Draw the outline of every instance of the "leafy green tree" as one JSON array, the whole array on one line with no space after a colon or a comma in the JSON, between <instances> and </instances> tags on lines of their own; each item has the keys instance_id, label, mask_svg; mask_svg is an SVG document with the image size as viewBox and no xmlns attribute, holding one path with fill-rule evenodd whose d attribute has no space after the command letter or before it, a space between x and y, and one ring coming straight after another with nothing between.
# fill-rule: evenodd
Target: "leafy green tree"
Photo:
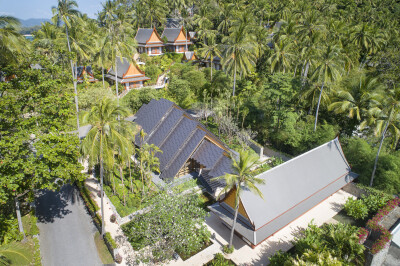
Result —
<instances>
[{"instance_id":1,"label":"leafy green tree","mask_svg":"<svg viewBox=\"0 0 400 266\"><path fill-rule=\"evenodd\" d=\"M177 105L178 105L183 108L188 108L192 102L193 100L193 94L190 89L190 83L187 81L182 79L176 78L172 78L169 84L168 88L171 95L176 101Z\"/></svg>"},{"instance_id":2,"label":"leafy green tree","mask_svg":"<svg viewBox=\"0 0 400 266\"><path fill-rule=\"evenodd\" d=\"M174 251L182 255L188 255L200 249L205 243L209 243L210 234L204 224L207 213L201 206L197 194L175 194L161 193L154 198L154 203L149 211L135 216L132 221L122 226L122 229L135 250L137 250L136 262L141 262L150 263L161 262L165 263L173 258Z\"/></svg>"},{"instance_id":3,"label":"leafy green tree","mask_svg":"<svg viewBox=\"0 0 400 266\"><path fill-rule=\"evenodd\" d=\"M105 98L99 102L83 117L83 121L88 123L93 126L86 136L82 143L82 151L84 155L88 160L90 167L100 163L100 179L101 195L102 229L101 235L104 236L104 220L103 191L103 184L104 166L108 169L112 169L114 158L113 154L115 147L122 151L133 145L134 136L137 132L135 123L125 120L117 120L118 116L124 117L130 114L126 108L117 106L115 102L109 99Z\"/></svg>"},{"instance_id":4,"label":"leafy green tree","mask_svg":"<svg viewBox=\"0 0 400 266\"><path fill-rule=\"evenodd\" d=\"M239 207L239 202L242 191L249 190L263 198L262 192L257 188L257 185L264 184L265 180L255 177L255 172L254 168L259 164L257 154L252 153L248 150L243 150L239 152L239 159L232 159L232 166L233 174L226 174L223 176L214 178L213 180L224 180L226 184L218 198L224 193L232 192L235 193L235 200L233 224L232 225L229 243L229 248L232 248L233 236L236 224Z\"/></svg>"}]
</instances>

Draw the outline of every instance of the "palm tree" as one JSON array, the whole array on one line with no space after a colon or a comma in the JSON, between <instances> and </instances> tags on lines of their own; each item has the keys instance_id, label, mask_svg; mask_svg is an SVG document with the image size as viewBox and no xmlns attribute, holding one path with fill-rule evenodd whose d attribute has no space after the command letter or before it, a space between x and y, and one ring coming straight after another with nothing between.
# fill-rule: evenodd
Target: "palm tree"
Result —
<instances>
[{"instance_id":1,"label":"palm tree","mask_svg":"<svg viewBox=\"0 0 400 266\"><path fill-rule=\"evenodd\" d=\"M207 60L209 59L210 61L210 68L211 66L210 73L210 79L212 82L212 76L213 62L215 57L219 57L220 59L222 58L220 48L219 50L219 45L216 44L214 40L215 39L209 39L209 43L207 44L203 44L202 43L203 47L199 49L201 56Z\"/></svg>"},{"instance_id":2,"label":"palm tree","mask_svg":"<svg viewBox=\"0 0 400 266\"><path fill-rule=\"evenodd\" d=\"M56 20L58 25L60 25L62 20L65 25L66 36L67 40L68 50L71 56L71 50L69 34L68 29L71 25L71 21L76 17L80 15L80 12L76 9L79 5L73 0L59 0L57 7L53 7L52 10L54 17ZM77 72L74 68L74 63L71 57L70 61L71 70L74 88L76 113L77 119L77 129L79 132L79 111L77 91L77 78L76 76Z\"/></svg>"},{"instance_id":3,"label":"palm tree","mask_svg":"<svg viewBox=\"0 0 400 266\"><path fill-rule=\"evenodd\" d=\"M166 19L166 14L168 10L168 8L166 2L162 0L145 0L141 2L144 4L145 8L146 15L146 19L150 21L150 27L152 28L164 23ZM156 25L155 21L159 23Z\"/></svg>"},{"instance_id":4,"label":"palm tree","mask_svg":"<svg viewBox=\"0 0 400 266\"><path fill-rule=\"evenodd\" d=\"M370 186L372 187L380 152L385 138L388 131L390 131L393 139L391 146L393 150L399 142L400 134L400 87L399 87L388 90L382 92L381 102L380 106L375 106L369 110L370 117L364 121L360 124L361 129L368 125L374 125L375 127L374 133L381 138L379 146L375 160L373 169L370 181Z\"/></svg>"},{"instance_id":5,"label":"palm tree","mask_svg":"<svg viewBox=\"0 0 400 266\"><path fill-rule=\"evenodd\" d=\"M242 16L238 18L238 20L234 22L234 26L230 28L230 36L225 36L222 40L223 44L225 47L223 65L224 69L228 72L233 74L233 91L232 95L235 96L236 78L237 73L241 73L245 77L249 72L250 74L251 69L255 64L255 47L256 47L254 35L249 32L250 20L247 14L242 14Z\"/></svg>"},{"instance_id":6,"label":"palm tree","mask_svg":"<svg viewBox=\"0 0 400 266\"><path fill-rule=\"evenodd\" d=\"M318 101L315 119L314 132L316 129L321 98L323 90L325 84L331 81L337 80L340 76L339 70L342 67L338 64L342 61L339 59L340 53L339 47L337 46L328 45L318 60L318 64L315 70L313 75L316 79L318 81L322 82L320 93Z\"/></svg>"},{"instance_id":7,"label":"palm tree","mask_svg":"<svg viewBox=\"0 0 400 266\"><path fill-rule=\"evenodd\" d=\"M285 39L283 40L280 40L279 43L275 43L274 47L274 51L272 51L271 55L267 60L271 67L271 73L281 71L285 74L286 70L290 69L292 59L295 55L291 52L292 50L293 43L292 42Z\"/></svg>"},{"instance_id":8,"label":"palm tree","mask_svg":"<svg viewBox=\"0 0 400 266\"><path fill-rule=\"evenodd\" d=\"M16 61L16 54L21 53L25 51L27 47L25 38L18 32L20 24L19 20L11 16L0 15L0 65L4 63L12 61Z\"/></svg>"},{"instance_id":9,"label":"palm tree","mask_svg":"<svg viewBox=\"0 0 400 266\"><path fill-rule=\"evenodd\" d=\"M104 40L103 47L104 53L109 55L110 60L109 64L114 64L115 68L115 83L116 87L117 103L119 107L119 99L118 84L117 80L118 75L117 60L121 60L122 63L123 57L129 58L127 60L133 61L132 57L136 50L136 42L133 36L132 28L128 21L129 19L129 13L128 13L120 7L118 6L116 2L111 1L107 1L103 6L103 10L100 15L103 22L104 21L106 28L106 37Z\"/></svg>"},{"instance_id":10,"label":"palm tree","mask_svg":"<svg viewBox=\"0 0 400 266\"><path fill-rule=\"evenodd\" d=\"M218 31L225 35L227 35L228 32L231 25L233 8L233 4L229 3L223 3L223 4L219 6L219 13L220 21L218 27Z\"/></svg>"},{"instance_id":11,"label":"palm tree","mask_svg":"<svg viewBox=\"0 0 400 266\"><path fill-rule=\"evenodd\" d=\"M105 97L103 100L94 105L90 111L84 115L83 120L86 124L87 123L93 126L83 141L81 146L83 154L89 161L90 166L100 164L100 180L101 196L102 230L101 235L104 236L104 217L103 194L103 184L104 166L111 171L114 160L113 152L115 147L122 151L128 147L132 147L135 134L137 133L137 126L132 122L124 120L117 121L118 116L124 117L130 113L125 107L120 107L115 104L115 102Z\"/></svg>"},{"instance_id":12,"label":"palm tree","mask_svg":"<svg viewBox=\"0 0 400 266\"><path fill-rule=\"evenodd\" d=\"M232 246L234 230L235 229L239 206L240 196L243 191L249 190L263 198L262 192L258 189L256 185L262 184L266 183L264 179L257 178L253 175L255 175L255 169L258 164L258 156L248 150L243 150L239 152L239 157L237 160L232 157L232 166L233 174L226 174L223 176L217 177L211 180L225 180L226 185L218 196L219 197L223 194L230 192L235 193L235 210L233 222L230 235L229 248L233 247Z\"/></svg>"},{"instance_id":13,"label":"palm tree","mask_svg":"<svg viewBox=\"0 0 400 266\"><path fill-rule=\"evenodd\" d=\"M363 120L362 116L367 114L371 103L376 104L377 95L376 95L375 91L382 91L382 85L377 78L369 77L362 75L359 81L357 79L353 79L349 85L349 87L336 91L336 96L332 104L329 105L328 109L332 110L336 113L348 113L348 117L351 119L355 118L359 121Z\"/></svg>"}]
</instances>

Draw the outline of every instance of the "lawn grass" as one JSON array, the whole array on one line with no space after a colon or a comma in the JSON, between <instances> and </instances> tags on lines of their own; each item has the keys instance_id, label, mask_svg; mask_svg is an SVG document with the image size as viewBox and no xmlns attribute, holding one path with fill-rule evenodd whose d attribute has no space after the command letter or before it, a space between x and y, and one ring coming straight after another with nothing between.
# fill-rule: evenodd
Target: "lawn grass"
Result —
<instances>
[{"instance_id":1,"label":"lawn grass","mask_svg":"<svg viewBox=\"0 0 400 266\"><path fill-rule=\"evenodd\" d=\"M114 263L114 262L113 258L104 242L103 238L102 240L99 233L100 232L96 232L94 238L95 244L100 258L103 264L110 264Z\"/></svg>"},{"instance_id":2,"label":"lawn grass","mask_svg":"<svg viewBox=\"0 0 400 266\"><path fill-rule=\"evenodd\" d=\"M5 257L5 265L32 265L37 266L41 265L41 259L40 255L39 242L37 239L30 236L27 236L25 241L14 241L6 245L1 246L0 251Z\"/></svg>"},{"instance_id":3,"label":"lawn grass","mask_svg":"<svg viewBox=\"0 0 400 266\"><path fill-rule=\"evenodd\" d=\"M37 221L37 219L33 214L29 213L22 217L22 221L23 227L25 234L33 236L39 234L39 230L36 223Z\"/></svg>"}]
</instances>

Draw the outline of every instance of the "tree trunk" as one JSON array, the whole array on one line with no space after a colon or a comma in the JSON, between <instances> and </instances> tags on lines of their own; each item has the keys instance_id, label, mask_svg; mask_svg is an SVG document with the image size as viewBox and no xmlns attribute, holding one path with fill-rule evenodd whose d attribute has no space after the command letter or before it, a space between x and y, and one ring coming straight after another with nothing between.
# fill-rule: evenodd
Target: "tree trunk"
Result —
<instances>
[{"instance_id":1,"label":"tree trunk","mask_svg":"<svg viewBox=\"0 0 400 266\"><path fill-rule=\"evenodd\" d=\"M132 178L131 169L131 165L130 161L131 159L130 157L128 161L129 171L130 181L130 185L131 189L130 189L133 194L133 185Z\"/></svg>"},{"instance_id":2,"label":"tree trunk","mask_svg":"<svg viewBox=\"0 0 400 266\"><path fill-rule=\"evenodd\" d=\"M115 82L116 88L117 104L118 108L119 106L119 101L118 88L118 84L117 77L118 79L117 72L118 72L117 65L117 58L116 56L115 63Z\"/></svg>"},{"instance_id":3,"label":"tree trunk","mask_svg":"<svg viewBox=\"0 0 400 266\"><path fill-rule=\"evenodd\" d=\"M384 131L383 131L380 143L375 160L374 165L374 166L370 181L370 185L368 186L372 187L375 173L376 171L379 155L382 147L385 136L389 123L389 118L386 124Z\"/></svg>"},{"instance_id":4,"label":"tree trunk","mask_svg":"<svg viewBox=\"0 0 400 266\"><path fill-rule=\"evenodd\" d=\"M102 65L102 76L103 90L105 86L104 75L104 70Z\"/></svg>"},{"instance_id":5,"label":"tree trunk","mask_svg":"<svg viewBox=\"0 0 400 266\"><path fill-rule=\"evenodd\" d=\"M100 158L100 183L101 201L101 216L102 220L101 231L101 238L103 238L105 232L104 223L104 212L103 195L104 194L103 187L103 177L104 173L103 160L104 159ZM102 152L102 148L100 148L100 155Z\"/></svg>"},{"instance_id":6,"label":"tree trunk","mask_svg":"<svg viewBox=\"0 0 400 266\"><path fill-rule=\"evenodd\" d=\"M210 58L211 62L210 67L211 67L210 72L210 80L212 83L212 77L213 63L213 57L211 54Z\"/></svg>"},{"instance_id":7,"label":"tree trunk","mask_svg":"<svg viewBox=\"0 0 400 266\"><path fill-rule=\"evenodd\" d=\"M120 171L121 181L123 193L124 206L126 206L126 199L124 187L123 176L123 171L121 165L119 168Z\"/></svg>"},{"instance_id":8,"label":"tree trunk","mask_svg":"<svg viewBox=\"0 0 400 266\"><path fill-rule=\"evenodd\" d=\"M306 81L307 77L310 64L309 61L307 61L303 77L302 88L305 86Z\"/></svg>"},{"instance_id":9,"label":"tree trunk","mask_svg":"<svg viewBox=\"0 0 400 266\"><path fill-rule=\"evenodd\" d=\"M76 110L77 122L78 138L79 136L79 126L80 128L79 121L79 111L77 91L77 83L76 78L77 73L74 74L73 60L71 59L70 58L70 62L72 74L73 79L74 91L74 95ZM69 35L67 25L66 27L66 31L67 41L69 53L71 53L71 51L69 39Z\"/></svg>"},{"instance_id":10,"label":"tree trunk","mask_svg":"<svg viewBox=\"0 0 400 266\"><path fill-rule=\"evenodd\" d=\"M233 91L233 96L235 96L235 92L236 78L236 62L235 60L234 67L234 76Z\"/></svg>"},{"instance_id":11,"label":"tree trunk","mask_svg":"<svg viewBox=\"0 0 400 266\"><path fill-rule=\"evenodd\" d=\"M24 241L26 238L26 236L24 232L21 216L20 211L19 202L17 197L15 197L15 202L17 218L18 222L19 230L23 235Z\"/></svg>"},{"instance_id":12,"label":"tree trunk","mask_svg":"<svg viewBox=\"0 0 400 266\"><path fill-rule=\"evenodd\" d=\"M321 89L318 101L316 113L314 128L314 132L316 131L318 116L319 109L322 95L323 90L324 86L324 83L322 83Z\"/></svg>"},{"instance_id":13,"label":"tree trunk","mask_svg":"<svg viewBox=\"0 0 400 266\"><path fill-rule=\"evenodd\" d=\"M237 199L237 205L235 209L234 217L232 226L230 236L229 244L229 248L231 248L233 243L234 229L235 229L238 212L239 206L239 202Z\"/></svg>"}]
</instances>

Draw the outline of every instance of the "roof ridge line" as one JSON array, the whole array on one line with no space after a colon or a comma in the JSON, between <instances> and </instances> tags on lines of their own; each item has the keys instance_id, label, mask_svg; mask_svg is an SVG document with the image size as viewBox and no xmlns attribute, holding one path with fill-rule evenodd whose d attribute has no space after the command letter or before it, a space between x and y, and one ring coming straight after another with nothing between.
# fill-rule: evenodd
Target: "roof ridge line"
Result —
<instances>
[{"instance_id":1,"label":"roof ridge line","mask_svg":"<svg viewBox=\"0 0 400 266\"><path fill-rule=\"evenodd\" d=\"M173 110L173 106L171 106L168 110L156 125L152 131L152 132L149 133L146 138L146 142L151 138L154 133L158 130L160 126L165 120L172 111Z\"/></svg>"},{"instance_id":2,"label":"roof ridge line","mask_svg":"<svg viewBox=\"0 0 400 266\"><path fill-rule=\"evenodd\" d=\"M184 116L182 115L176 123L171 129L168 133L167 135L161 143L160 143L159 147L161 150L161 148L164 144L166 140L170 137L171 134L176 128L180 123L183 120Z\"/></svg>"},{"instance_id":3,"label":"roof ridge line","mask_svg":"<svg viewBox=\"0 0 400 266\"><path fill-rule=\"evenodd\" d=\"M185 146L186 148L187 143L190 141L193 136L197 131L198 130L196 126L195 128L191 133L186 139L184 142L179 148L175 154L168 162L164 168L164 170L168 169L172 163L179 155L182 151ZM189 156L190 158L190 155Z\"/></svg>"},{"instance_id":4,"label":"roof ridge line","mask_svg":"<svg viewBox=\"0 0 400 266\"><path fill-rule=\"evenodd\" d=\"M289 164L287 163L292 162L308 154L325 146L331 143L336 143L336 142L338 138L336 136L336 138L328 142L314 148L291 159L283 163L265 171L257 175L256 177L258 177L263 174L279 168L284 165ZM344 160L347 165L348 165L348 162L345 160ZM342 154L342 150L340 147L341 152Z\"/></svg>"}]
</instances>

